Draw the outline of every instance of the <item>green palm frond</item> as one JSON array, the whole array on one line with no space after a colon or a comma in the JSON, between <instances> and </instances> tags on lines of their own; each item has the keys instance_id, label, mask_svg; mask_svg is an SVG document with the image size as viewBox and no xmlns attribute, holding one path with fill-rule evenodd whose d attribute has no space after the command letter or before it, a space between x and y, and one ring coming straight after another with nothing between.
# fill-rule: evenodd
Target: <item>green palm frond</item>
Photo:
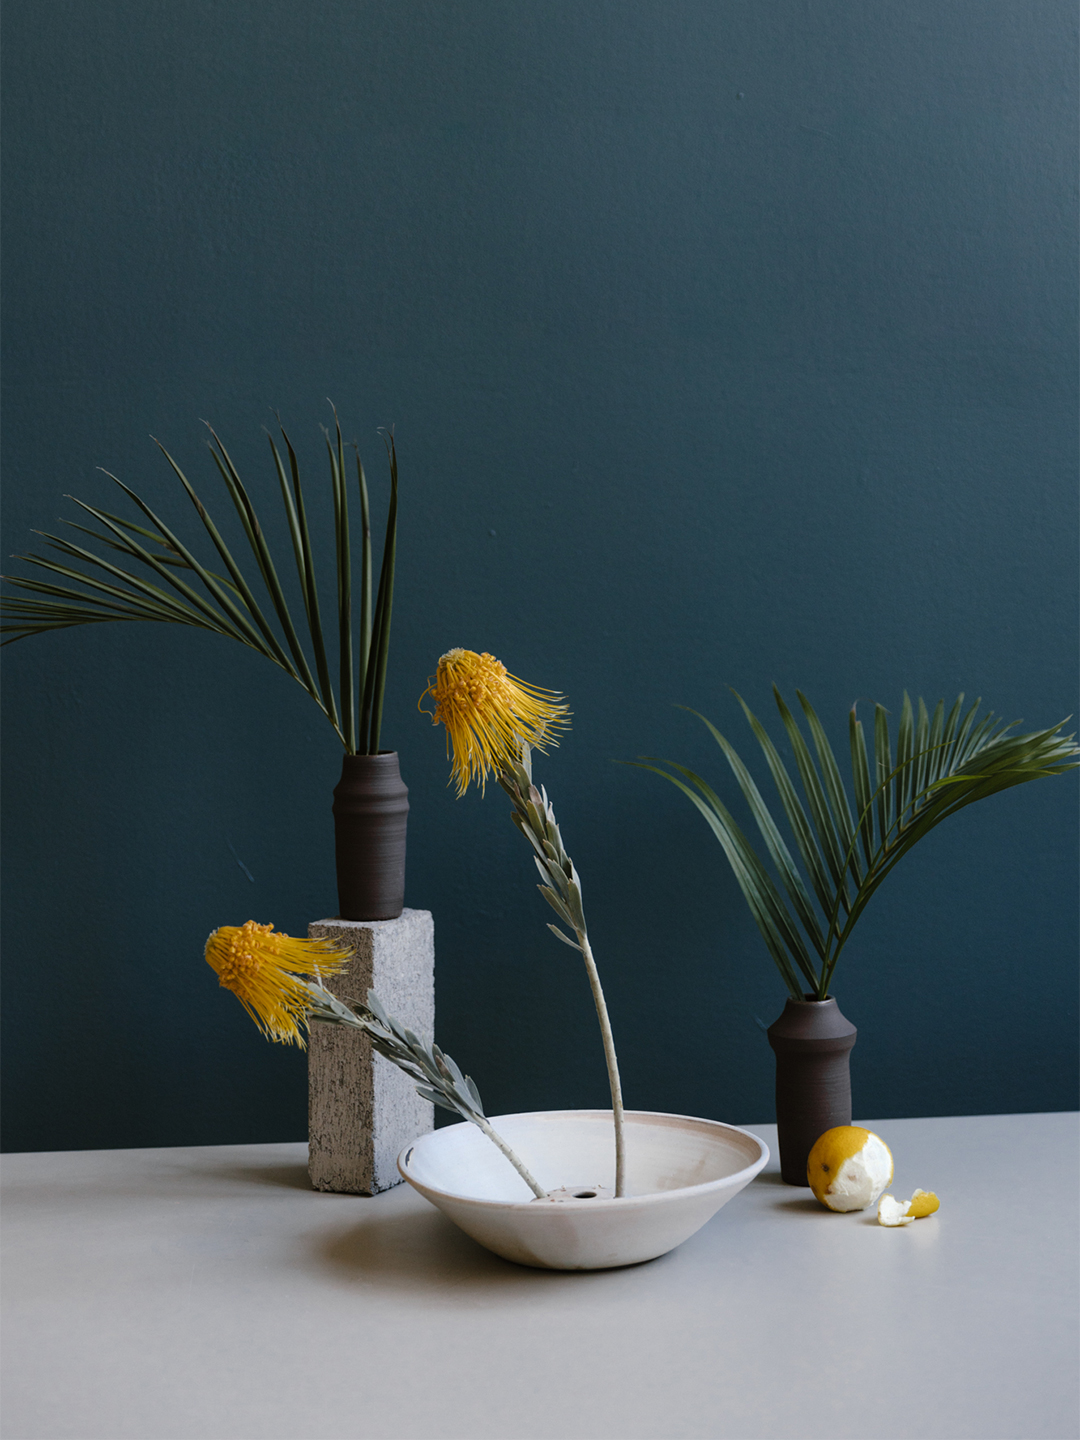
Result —
<instances>
[{"instance_id":1,"label":"green palm frond","mask_svg":"<svg viewBox=\"0 0 1080 1440\"><path fill-rule=\"evenodd\" d=\"M1075 768L1080 750L1062 730L1064 724L1019 736L990 712L978 719L981 699L965 712L962 693L947 714L942 700L931 715L921 697L916 711L905 691L898 726L894 761L886 707L875 705L872 756L855 705L849 713L852 794L846 790L832 749L811 703L797 691L813 749L775 686L773 695L794 756L803 798L768 733L740 696L736 695L771 772L802 871L748 770L728 740L697 711L726 758L756 824L779 885L714 790L696 773L674 762L641 756L638 766L664 776L693 802L719 841L768 948L793 998L827 998L838 959L867 903L893 868L929 831L967 805L1008 788Z\"/></svg>"},{"instance_id":2,"label":"green palm frond","mask_svg":"<svg viewBox=\"0 0 1080 1440\"><path fill-rule=\"evenodd\" d=\"M295 450L279 420L279 428L289 467L288 477L273 435L268 437L279 484L303 606L304 625L295 624L278 570L253 501L223 443L211 426L209 448L248 545L256 578L249 580L190 481L167 450L155 441L193 506L226 574L205 567L190 547L128 486L110 474L148 526L74 499L98 528L67 521L71 528L95 541L96 550L41 530L37 532L65 562L32 553L15 557L48 573L49 580L2 576L23 594L5 595L0 603L4 644L47 631L94 623L133 621L182 624L224 635L257 651L291 676L308 693L330 721L349 754L378 752L388 653L396 551L398 476L393 433L386 437L391 483L390 503L376 605L372 614L372 559L367 481L357 455L362 524L360 632L354 637L352 593L353 570L344 446L336 412L333 438L325 431L331 476L337 594L339 681L335 694L328 662L310 532ZM256 589L266 592L263 604L256 598Z\"/></svg>"}]
</instances>

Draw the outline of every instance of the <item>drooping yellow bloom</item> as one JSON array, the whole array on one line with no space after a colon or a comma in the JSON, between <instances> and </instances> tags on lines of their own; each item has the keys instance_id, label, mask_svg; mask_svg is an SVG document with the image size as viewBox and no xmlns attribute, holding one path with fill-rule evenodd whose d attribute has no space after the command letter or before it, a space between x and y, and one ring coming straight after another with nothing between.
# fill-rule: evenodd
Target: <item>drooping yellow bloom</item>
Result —
<instances>
[{"instance_id":1,"label":"drooping yellow bloom","mask_svg":"<svg viewBox=\"0 0 1080 1440\"><path fill-rule=\"evenodd\" d=\"M219 985L234 992L266 1038L285 1043L306 1046L300 1028L312 998L299 976L312 975L318 979L340 972L351 954L324 940L297 939L274 931L273 926L250 920L240 927L222 926L208 937L204 958L219 976Z\"/></svg>"},{"instance_id":2,"label":"drooping yellow bloom","mask_svg":"<svg viewBox=\"0 0 1080 1440\"><path fill-rule=\"evenodd\" d=\"M421 696L420 709L428 695L434 700L433 724L443 724L447 732L447 754L452 757L452 779L456 781L459 798L472 780L479 782L483 791L488 773L499 769L502 764L518 758L523 744L542 750L557 742L551 732L568 724L569 710L558 693L537 688L512 676L492 654L454 648L440 658L436 677Z\"/></svg>"}]
</instances>

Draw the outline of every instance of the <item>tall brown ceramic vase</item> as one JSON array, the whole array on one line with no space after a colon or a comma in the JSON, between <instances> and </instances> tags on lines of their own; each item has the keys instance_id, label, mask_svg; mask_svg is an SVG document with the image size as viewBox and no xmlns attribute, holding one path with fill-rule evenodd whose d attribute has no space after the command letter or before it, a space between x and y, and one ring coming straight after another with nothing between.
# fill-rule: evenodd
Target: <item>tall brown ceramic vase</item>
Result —
<instances>
[{"instance_id":1,"label":"tall brown ceramic vase","mask_svg":"<svg viewBox=\"0 0 1080 1440\"><path fill-rule=\"evenodd\" d=\"M788 999L783 1013L766 1032L776 1055L776 1108L782 1180L793 1185L807 1186L807 1155L820 1135L832 1127L851 1124L850 1056L858 1031L841 1013L834 998L819 1001L811 997L799 1001Z\"/></svg>"},{"instance_id":2,"label":"tall brown ceramic vase","mask_svg":"<svg viewBox=\"0 0 1080 1440\"><path fill-rule=\"evenodd\" d=\"M407 788L401 780L398 752L381 752L375 755L344 755L341 780L334 790L335 845L340 918L351 920L385 920L400 917L404 903L406 828L409 808Z\"/></svg>"}]
</instances>

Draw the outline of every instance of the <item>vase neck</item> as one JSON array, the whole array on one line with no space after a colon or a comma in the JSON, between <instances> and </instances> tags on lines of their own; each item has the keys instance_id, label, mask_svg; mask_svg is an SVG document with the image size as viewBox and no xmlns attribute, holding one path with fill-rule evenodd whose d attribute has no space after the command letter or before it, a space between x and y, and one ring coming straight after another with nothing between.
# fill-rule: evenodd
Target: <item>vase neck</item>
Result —
<instances>
[{"instance_id":1,"label":"vase neck","mask_svg":"<svg viewBox=\"0 0 1080 1440\"><path fill-rule=\"evenodd\" d=\"M846 1040L849 1036L853 1045L857 1029L840 1011L835 999L831 998L823 1001L788 999L782 1014L767 1031L771 1043L789 1041Z\"/></svg>"}]
</instances>

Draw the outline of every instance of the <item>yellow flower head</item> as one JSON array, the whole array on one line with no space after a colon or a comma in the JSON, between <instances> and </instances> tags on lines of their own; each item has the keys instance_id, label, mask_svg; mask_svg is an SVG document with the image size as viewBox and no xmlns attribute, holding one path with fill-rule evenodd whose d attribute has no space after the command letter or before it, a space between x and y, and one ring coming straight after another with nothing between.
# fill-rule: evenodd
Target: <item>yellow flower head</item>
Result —
<instances>
[{"instance_id":1,"label":"yellow flower head","mask_svg":"<svg viewBox=\"0 0 1080 1440\"><path fill-rule=\"evenodd\" d=\"M312 999L306 986L297 976L313 975L318 979L340 972L350 958L350 952L336 948L330 941L299 939L274 932L272 924L261 924L250 920L240 927L224 926L211 933L205 948L205 959L218 975L220 985L234 992L267 1039L305 1046L300 1027Z\"/></svg>"},{"instance_id":2,"label":"yellow flower head","mask_svg":"<svg viewBox=\"0 0 1080 1440\"><path fill-rule=\"evenodd\" d=\"M480 782L483 791L488 773L520 757L522 744L542 750L557 742L551 732L568 724L569 710L558 693L540 689L514 678L493 655L455 647L440 658L436 677L421 696L420 708L428 695L435 701L432 723L446 726L448 756L452 755L452 779L456 780L459 798L472 780Z\"/></svg>"}]
</instances>

